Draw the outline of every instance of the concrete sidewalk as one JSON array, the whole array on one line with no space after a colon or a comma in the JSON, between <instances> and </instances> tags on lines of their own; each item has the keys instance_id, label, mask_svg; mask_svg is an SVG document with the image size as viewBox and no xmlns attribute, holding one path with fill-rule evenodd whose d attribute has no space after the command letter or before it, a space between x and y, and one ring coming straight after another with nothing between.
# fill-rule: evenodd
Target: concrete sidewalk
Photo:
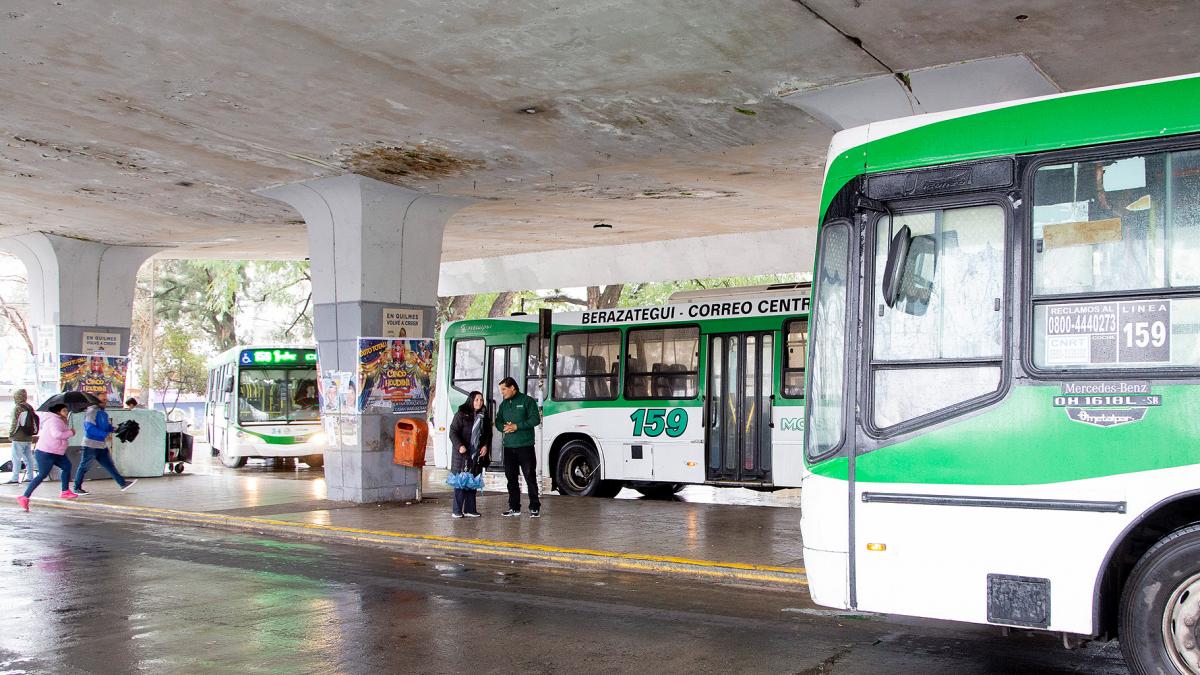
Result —
<instances>
[{"instance_id":1,"label":"concrete sidewalk","mask_svg":"<svg viewBox=\"0 0 1200 675\"><path fill-rule=\"evenodd\" d=\"M451 519L448 489L435 483L439 474L427 469L426 494L420 503L356 504L326 500L324 480L293 480L256 476L187 474L143 479L127 493L120 493L110 480L89 480L85 485L93 494L75 501L57 499L57 485L45 485L35 494L29 517L36 517L38 509L56 507L115 517L259 531L283 535L390 547L411 553L520 559L546 564L686 575L721 580L794 586L806 584L802 561L798 509L639 500L617 500L544 496L541 519L500 517L508 502L504 491L485 491L479 498L480 519ZM0 499L15 511L18 486L0 486Z\"/></svg>"}]
</instances>

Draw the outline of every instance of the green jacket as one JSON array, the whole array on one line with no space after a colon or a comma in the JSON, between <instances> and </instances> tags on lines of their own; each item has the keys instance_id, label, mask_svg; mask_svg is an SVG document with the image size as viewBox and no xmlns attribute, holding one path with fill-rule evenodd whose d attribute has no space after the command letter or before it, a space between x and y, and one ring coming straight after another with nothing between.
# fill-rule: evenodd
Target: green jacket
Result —
<instances>
[{"instance_id":1,"label":"green jacket","mask_svg":"<svg viewBox=\"0 0 1200 675\"><path fill-rule=\"evenodd\" d=\"M504 425L511 422L517 425L517 431L503 434L503 446L511 448L534 446L534 429L540 424L541 419L536 400L523 393L517 393L511 398L502 401L495 416L495 426L497 430L503 431Z\"/></svg>"}]
</instances>

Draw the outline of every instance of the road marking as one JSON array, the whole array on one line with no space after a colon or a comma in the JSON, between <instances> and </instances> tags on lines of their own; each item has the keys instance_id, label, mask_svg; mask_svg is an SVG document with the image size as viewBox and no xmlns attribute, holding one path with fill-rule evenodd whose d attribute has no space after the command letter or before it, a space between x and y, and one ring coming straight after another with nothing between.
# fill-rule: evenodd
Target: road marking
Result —
<instances>
[{"instance_id":1,"label":"road marking","mask_svg":"<svg viewBox=\"0 0 1200 675\"><path fill-rule=\"evenodd\" d=\"M262 518L137 506L128 506L90 502L83 503L41 498L35 498L35 504L68 510L89 511L107 511L158 519L169 519L195 523L225 524L241 528L269 526L285 529L298 529L352 535L347 539L384 544L404 540L422 543L433 549L458 552L465 551L491 555L502 553L507 556L564 563L582 563L637 571L660 572L684 571L707 576L807 586L806 569L801 567L785 567L733 562L722 562L656 555L561 547L439 535L396 532Z\"/></svg>"}]
</instances>

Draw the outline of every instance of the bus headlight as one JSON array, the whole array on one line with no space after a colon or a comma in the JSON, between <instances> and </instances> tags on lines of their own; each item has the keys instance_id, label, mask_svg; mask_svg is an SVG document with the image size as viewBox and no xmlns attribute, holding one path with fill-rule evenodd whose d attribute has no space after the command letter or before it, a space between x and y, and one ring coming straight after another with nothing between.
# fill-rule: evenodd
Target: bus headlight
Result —
<instances>
[{"instance_id":1,"label":"bus headlight","mask_svg":"<svg viewBox=\"0 0 1200 675\"><path fill-rule=\"evenodd\" d=\"M313 435L309 437L308 442L316 444L324 444L326 441L326 436L324 432L318 432Z\"/></svg>"}]
</instances>

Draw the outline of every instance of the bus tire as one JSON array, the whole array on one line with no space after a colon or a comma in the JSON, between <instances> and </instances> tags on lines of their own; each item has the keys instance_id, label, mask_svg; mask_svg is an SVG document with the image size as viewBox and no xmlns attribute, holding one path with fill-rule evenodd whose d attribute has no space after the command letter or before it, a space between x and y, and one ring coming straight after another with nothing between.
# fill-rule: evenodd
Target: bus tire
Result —
<instances>
[{"instance_id":1,"label":"bus tire","mask_svg":"<svg viewBox=\"0 0 1200 675\"><path fill-rule=\"evenodd\" d=\"M1164 537L1146 552L1135 566L1122 591L1119 619L1119 639L1124 658L1134 673L1167 674L1196 672L1200 663L1200 524L1193 524Z\"/></svg>"},{"instance_id":2,"label":"bus tire","mask_svg":"<svg viewBox=\"0 0 1200 675\"><path fill-rule=\"evenodd\" d=\"M634 489L648 499L667 499L671 498L686 486L682 483L662 483L658 484L635 486Z\"/></svg>"},{"instance_id":3,"label":"bus tire","mask_svg":"<svg viewBox=\"0 0 1200 675\"><path fill-rule=\"evenodd\" d=\"M616 493L606 494L611 488L610 484L616 482L619 490L619 482L601 480L600 460L593 446L588 442L581 440L573 440L564 445L560 452L555 472L557 485L561 494L569 496L587 496L608 497L615 496Z\"/></svg>"},{"instance_id":4,"label":"bus tire","mask_svg":"<svg viewBox=\"0 0 1200 675\"><path fill-rule=\"evenodd\" d=\"M247 457L238 457L231 460L225 452L221 450L219 457L221 464L227 468L234 469L239 469L245 466L247 461Z\"/></svg>"},{"instance_id":5,"label":"bus tire","mask_svg":"<svg viewBox=\"0 0 1200 675\"><path fill-rule=\"evenodd\" d=\"M324 463L323 455L310 455L302 458L302 459L311 469L319 469L323 467Z\"/></svg>"}]
</instances>

